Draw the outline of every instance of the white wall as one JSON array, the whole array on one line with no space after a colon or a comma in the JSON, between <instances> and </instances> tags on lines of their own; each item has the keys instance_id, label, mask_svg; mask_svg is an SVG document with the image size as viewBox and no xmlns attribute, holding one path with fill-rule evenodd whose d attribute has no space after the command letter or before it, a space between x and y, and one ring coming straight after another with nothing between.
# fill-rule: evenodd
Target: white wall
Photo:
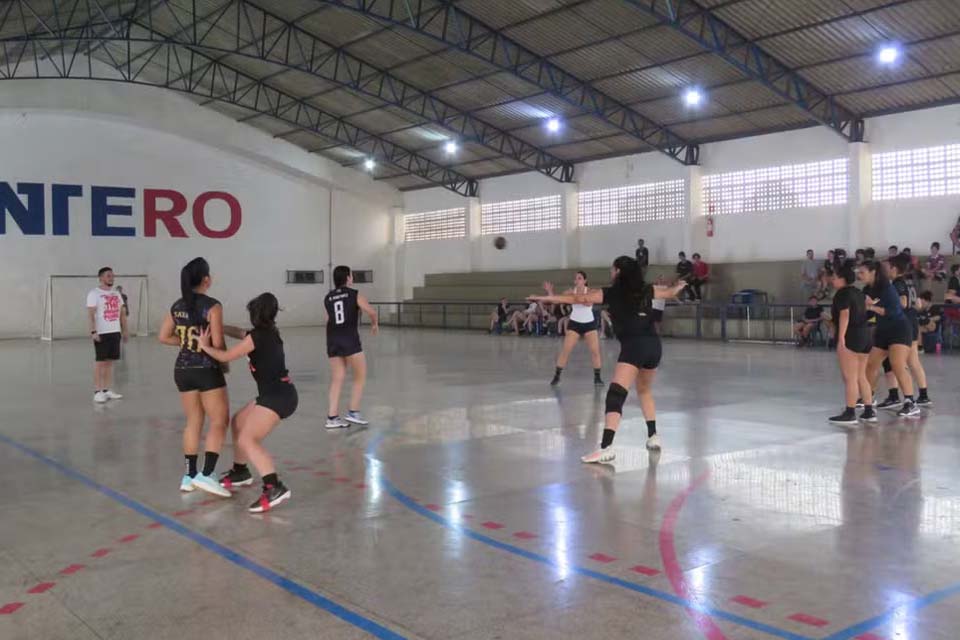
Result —
<instances>
[{"instance_id":1,"label":"white wall","mask_svg":"<svg viewBox=\"0 0 960 640\"><path fill-rule=\"evenodd\" d=\"M400 204L399 194L393 189L213 111L205 109L174 93L110 82L5 81L0 96L0 129L4 135L0 153L0 183L37 182L46 184L46 236L25 236L7 214L5 235L0 235L0 291L9 302L0 316L0 337L40 334L42 291L48 274L95 273L100 266L110 265L119 273L148 273L151 291L151 327L157 327L162 312L179 296L179 269L186 261L201 254L211 262L215 285L210 293L224 302L227 318L238 323L245 321L244 302L266 289L276 293L284 309L280 322L287 326L322 323L321 305L327 286L285 285L286 269L328 270L330 255L330 194L333 189L333 260L376 271L377 283L368 293L393 296L394 262L383 253L391 238L391 207ZM155 238L143 237L143 188L167 188L182 192L190 203L201 191L229 191L242 204L243 222L235 237L207 239L194 232L189 209L181 218L190 238L170 238L161 225ZM112 224L136 227L135 237L95 237L91 235L90 190L91 185L133 187L136 191L132 218L113 217ZM51 236L50 186L53 182L83 185L84 197L71 200L69 236ZM217 226L218 215L211 204L210 226Z\"/></svg>"},{"instance_id":2,"label":"white wall","mask_svg":"<svg viewBox=\"0 0 960 640\"><path fill-rule=\"evenodd\" d=\"M846 245L856 229L860 245L884 248L892 242L923 254L935 239L948 248L948 235L960 212L960 197L947 197L877 202L870 200L868 185L859 195L866 195L861 211L852 211L858 204L855 198L847 205L735 215L715 216L715 236L706 237L705 212L694 192L696 176L780 165L856 157L854 147L824 126L717 143L701 146L701 167L690 169L659 153L649 153L582 164L576 167L577 188L583 191L678 179L688 181L688 218L683 220L569 229L560 232L509 235L506 251L493 250L490 238L482 238L478 260L429 260L441 242L456 247L470 244L469 239L458 245L456 241L427 241L405 246L398 261L398 276L403 282L404 296L423 283L424 273L562 267L559 248L565 240L575 245L576 266L604 266L615 254L632 252L638 237L644 237L654 263L674 263L678 251L699 252L711 262L798 260L809 247L822 254L829 248ZM867 123L867 154L960 142L960 106L948 106L870 119ZM564 190L562 185L539 174L529 173L480 181L480 203L553 195ZM462 206L468 201L440 188L404 193L404 212L411 213Z\"/></svg>"}]
</instances>

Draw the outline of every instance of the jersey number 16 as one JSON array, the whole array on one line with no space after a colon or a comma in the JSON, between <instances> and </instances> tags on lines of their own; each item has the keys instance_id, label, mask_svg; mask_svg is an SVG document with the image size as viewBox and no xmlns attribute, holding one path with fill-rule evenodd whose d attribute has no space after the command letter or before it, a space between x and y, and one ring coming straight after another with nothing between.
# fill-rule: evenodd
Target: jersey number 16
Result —
<instances>
[{"instance_id":1,"label":"jersey number 16","mask_svg":"<svg viewBox=\"0 0 960 640\"><path fill-rule=\"evenodd\" d=\"M198 327L178 325L175 329L177 334L179 335L181 348L186 349L190 351L199 353L201 350L199 343L199 332Z\"/></svg>"}]
</instances>

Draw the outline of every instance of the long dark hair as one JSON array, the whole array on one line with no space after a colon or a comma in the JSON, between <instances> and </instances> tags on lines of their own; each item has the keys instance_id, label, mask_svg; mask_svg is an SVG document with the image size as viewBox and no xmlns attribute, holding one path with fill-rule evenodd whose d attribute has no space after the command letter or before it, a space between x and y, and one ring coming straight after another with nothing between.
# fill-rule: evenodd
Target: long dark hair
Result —
<instances>
[{"instance_id":1,"label":"long dark hair","mask_svg":"<svg viewBox=\"0 0 960 640\"><path fill-rule=\"evenodd\" d=\"M624 291L626 299L630 301L632 306L638 310L649 306L651 299L651 290L645 283L643 271L637 260L628 256L621 256L615 259L613 266L617 273L612 286L619 288Z\"/></svg>"},{"instance_id":2,"label":"long dark hair","mask_svg":"<svg viewBox=\"0 0 960 640\"><path fill-rule=\"evenodd\" d=\"M848 286L853 285L856 281L856 277L855 268L857 264L855 259L846 259L836 267L835 276L844 280Z\"/></svg>"},{"instance_id":3,"label":"long dark hair","mask_svg":"<svg viewBox=\"0 0 960 640\"><path fill-rule=\"evenodd\" d=\"M588 287L588 277L585 271L581 270L579 270L575 273L582 276L584 280L584 284Z\"/></svg>"},{"instance_id":4,"label":"long dark hair","mask_svg":"<svg viewBox=\"0 0 960 640\"><path fill-rule=\"evenodd\" d=\"M873 284L874 290L879 292L881 289L885 289L891 285L888 277L879 261L874 260L865 262L863 265L867 270L875 273L875 279Z\"/></svg>"},{"instance_id":5,"label":"long dark hair","mask_svg":"<svg viewBox=\"0 0 960 640\"><path fill-rule=\"evenodd\" d=\"M276 319L279 309L278 301L274 294L266 291L248 302L247 309L249 313L251 325L256 329L276 329Z\"/></svg>"},{"instance_id":6,"label":"long dark hair","mask_svg":"<svg viewBox=\"0 0 960 640\"><path fill-rule=\"evenodd\" d=\"M197 257L186 264L181 271L181 295L192 324L199 324L197 316L197 297L194 289L202 284L203 280L210 276L210 270L208 262L203 257Z\"/></svg>"}]
</instances>

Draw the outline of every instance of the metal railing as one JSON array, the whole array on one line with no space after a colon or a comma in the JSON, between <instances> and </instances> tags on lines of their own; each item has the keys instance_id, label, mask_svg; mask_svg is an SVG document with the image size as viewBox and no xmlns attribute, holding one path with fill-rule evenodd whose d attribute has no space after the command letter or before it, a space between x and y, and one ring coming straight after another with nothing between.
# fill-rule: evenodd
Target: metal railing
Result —
<instances>
[{"instance_id":1,"label":"metal railing","mask_svg":"<svg viewBox=\"0 0 960 640\"><path fill-rule=\"evenodd\" d=\"M793 343L796 339L795 327L803 316L804 304L764 303L728 303L713 301L694 303L668 303L660 330L662 336L668 337L731 341L742 341L776 343ZM391 302L370 302L376 310L382 326L488 331L491 325L491 315L498 303L469 301L424 302L416 301ZM943 350L960 350L960 320L952 320L945 317L941 320ZM812 344L828 346L830 335L827 322L823 321L813 335ZM518 310L527 303L511 303L512 310ZM945 308L960 309L960 305L937 305Z\"/></svg>"}]
</instances>

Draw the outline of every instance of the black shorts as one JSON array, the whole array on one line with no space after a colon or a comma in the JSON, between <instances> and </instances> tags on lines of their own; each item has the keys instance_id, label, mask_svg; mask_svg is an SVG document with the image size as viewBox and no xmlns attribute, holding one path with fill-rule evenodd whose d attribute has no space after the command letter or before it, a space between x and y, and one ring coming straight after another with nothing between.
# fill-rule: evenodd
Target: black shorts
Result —
<instances>
[{"instance_id":1,"label":"black shorts","mask_svg":"<svg viewBox=\"0 0 960 640\"><path fill-rule=\"evenodd\" d=\"M872 348L873 344L872 333L870 329L865 327L861 328L848 328L844 337L846 348L858 354L868 354Z\"/></svg>"},{"instance_id":2,"label":"black shorts","mask_svg":"<svg viewBox=\"0 0 960 640\"><path fill-rule=\"evenodd\" d=\"M288 418L296 411L298 404L298 395L295 386L289 383L280 386L274 387L261 393L256 399L256 404L271 410L277 414L281 420Z\"/></svg>"},{"instance_id":3,"label":"black shorts","mask_svg":"<svg viewBox=\"0 0 960 640\"><path fill-rule=\"evenodd\" d=\"M222 388L226 386L226 381L221 367L197 367L195 368L179 368L174 370L174 380L179 392L183 393L197 391L202 393Z\"/></svg>"},{"instance_id":4,"label":"black shorts","mask_svg":"<svg viewBox=\"0 0 960 640\"><path fill-rule=\"evenodd\" d=\"M99 342L94 342L95 352L95 358L97 362L110 361L115 361L120 359L121 353L121 333L99 334Z\"/></svg>"},{"instance_id":5,"label":"black shorts","mask_svg":"<svg viewBox=\"0 0 960 640\"><path fill-rule=\"evenodd\" d=\"M920 331L919 320L915 317L911 319L911 325L913 341L915 342L920 339Z\"/></svg>"},{"instance_id":6,"label":"black shorts","mask_svg":"<svg viewBox=\"0 0 960 640\"><path fill-rule=\"evenodd\" d=\"M330 335L327 339L327 349L328 357L349 357L362 352L362 346L359 335Z\"/></svg>"},{"instance_id":7,"label":"black shorts","mask_svg":"<svg viewBox=\"0 0 960 640\"><path fill-rule=\"evenodd\" d=\"M597 331L597 324L596 320L589 322L583 323L570 320L568 324L568 330L572 331L582 336L583 336L592 331Z\"/></svg>"},{"instance_id":8,"label":"black shorts","mask_svg":"<svg viewBox=\"0 0 960 640\"><path fill-rule=\"evenodd\" d=\"M640 369L652 370L658 368L662 355L662 345L660 337L655 335L629 337L621 341L621 350L618 358L618 362L632 365Z\"/></svg>"},{"instance_id":9,"label":"black shorts","mask_svg":"<svg viewBox=\"0 0 960 640\"><path fill-rule=\"evenodd\" d=\"M905 315L888 323L884 322L879 322L874 334L874 347L888 352L891 345L897 345L912 346L912 329L909 321Z\"/></svg>"},{"instance_id":10,"label":"black shorts","mask_svg":"<svg viewBox=\"0 0 960 640\"><path fill-rule=\"evenodd\" d=\"M664 310L655 308L651 310L650 314L653 321L658 323L662 322L664 314Z\"/></svg>"}]
</instances>

